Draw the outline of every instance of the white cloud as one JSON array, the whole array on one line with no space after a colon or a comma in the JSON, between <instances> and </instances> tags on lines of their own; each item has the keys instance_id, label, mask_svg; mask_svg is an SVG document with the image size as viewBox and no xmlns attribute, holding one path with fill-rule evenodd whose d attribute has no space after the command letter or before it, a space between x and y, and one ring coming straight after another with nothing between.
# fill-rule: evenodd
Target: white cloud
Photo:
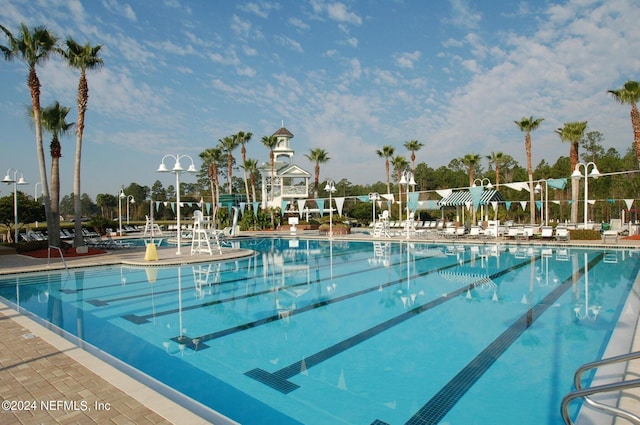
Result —
<instances>
[{"instance_id":1,"label":"white cloud","mask_svg":"<svg viewBox=\"0 0 640 425\"><path fill-rule=\"evenodd\" d=\"M291 49L300 53L304 51L301 44L297 41L292 39L289 37L281 35L277 35L276 37L275 35L275 40L279 42L281 45Z\"/></svg>"},{"instance_id":2,"label":"white cloud","mask_svg":"<svg viewBox=\"0 0 640 425\"><path fill-rule=\"evenodd\" d=\"M103 4L106 9L122 16L131 21L138 21L135 13L130 5L121 3L116 0L103 0Z\"/></svg>"},{"instance_id":3,"label":"white cloud","mask_svg":"<svg viewBox=\"0 0 640 425\"><path fill-rule=\"evenodd\" d=\"M400 53L396 58L396 65L403 68L413 69L415 62L419 60L421 56L421 52L417 51L412 52L408 52Z\"/></svg>"}]
</instances>

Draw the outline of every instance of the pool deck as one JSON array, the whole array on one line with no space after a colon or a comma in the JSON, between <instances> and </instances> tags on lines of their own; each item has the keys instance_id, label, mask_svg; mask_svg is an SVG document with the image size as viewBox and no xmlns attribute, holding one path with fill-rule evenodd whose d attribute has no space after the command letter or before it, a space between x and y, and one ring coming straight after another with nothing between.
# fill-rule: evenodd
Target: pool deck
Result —
<instances>
[{"instance_id":1,"label":"pool deck","mask_svg":"<svg viewBox=\"0 0 640 425\"><path fill-rule=\"evenodd\" d=\"M101 360L29 317L0 302L0 401L4 402L0 415L0 423L13 424L58 423L63 424L89 423L136 424L231 424L235 422L223 417L206 420ZM158 261L145 261L145 248L113 250L101 255L65 259L68 269L79 267L124 264L142 267L159 267L202 262L231 260L252 255L252 251L225 247L222 254L207 255L203 254L190 255L186 246L182 255L177 255L175 248L158 249ZM39 259L0 250L0 275L62 269L66 266L59 258ZM553 241L515 241L498 240L499 243L538 244L561 246L599 247L631 249L640 249L640 240L619 239L615 244L604 245L602 241L573 241L557 243ZM640 414L640 391L625 391L619 402L623 408ZM410 238L411 243L496 243L495 239L460 239L452 240L440 239ZM369 234L355 233L350 235L333 237L334 241L349 240L373 240ZM640 350L640 332L637 325L632 350ZM327 239L312 232L299 232L296 236ZM290 232L269 232L267 236L278 237L293 236ZM407 240L404 236L374 240L387 241ZM631 367L626 372L636 378L640 371ZM628 423L621 420L612 423ZM242 233L251 237L255 234Z\"/></svg>"}]
</instances>

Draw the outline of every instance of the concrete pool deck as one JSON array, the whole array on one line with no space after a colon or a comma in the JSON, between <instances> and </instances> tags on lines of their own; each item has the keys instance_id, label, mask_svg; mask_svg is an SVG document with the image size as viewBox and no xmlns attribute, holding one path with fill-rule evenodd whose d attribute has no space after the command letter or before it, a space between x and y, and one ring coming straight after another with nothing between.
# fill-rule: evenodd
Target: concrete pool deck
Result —
<instances>
[{"instance_id":1,"label":"concrete pool deck","mask_svg":"<svg viewBox=\"0 0 640 425\"><path fill-rule=\"evenodd\" d=\"M12 424L61 423L165 424L234 423L226 418L205 419L108 364L29 317L0 302L0 400L4 403L0 414L0 423ZM233 259L251 255L251 251L234 248L225 248L222 255L190 255L186 246L182 255L176 255L175 248L158 249L158 261L144 261L145 248L113 250L98 256L70 258L65 261L68 268L124 264L143 267L154 267ZM60 258L38 259L22 255L0 255L0 274L10 274L65 269ZM618 243L605 245L600 241L574 241L550 244L556 246L640 249L640 241L619 239ZM620 401L621 407L634 412L640 412L640 391L625 391ZM409 242L422 243L496 243L491 239L486 240L460 239L456 240L413 238ZM351 240L373 240L370 235L356 233L342 237L334 237L334 241ZM637 324L632 350L640 350L640 336ZM298 237L327 239L311 232L298 233ZM507 244L550 243L546 241L515 242L499 240L497 242ZM627 373L636 378L640 373L640 369L629 366ZM290 232L269 232L268 236L278 237L291 236ZM374 239L378 241L407 240L399 236L394 238ZM627 423L624 419L613 423Z\"/></svg>"}]
</instances>

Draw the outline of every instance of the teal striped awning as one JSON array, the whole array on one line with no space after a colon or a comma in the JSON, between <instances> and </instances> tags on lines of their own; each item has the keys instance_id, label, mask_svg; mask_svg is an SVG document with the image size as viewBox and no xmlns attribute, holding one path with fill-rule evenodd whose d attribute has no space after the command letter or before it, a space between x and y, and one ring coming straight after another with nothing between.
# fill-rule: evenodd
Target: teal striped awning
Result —
<instances>
[{"instance_id":1,"label":"teal striped awning","mask_svg":"<svg viewBox=\"0 0 640 425\"><path fill-rule=\"evenodd\" d=\"M468 204L473 204L473 199L470 191L466 189L465 190L455 191L445 198L441 199L438 203L440 207L449 206L465 206ZM505 201L499 191L491 189L489 190L483 190L480 197L479 205L486 205L493 201L501 202Z\"/></svg>"}]
</instances>

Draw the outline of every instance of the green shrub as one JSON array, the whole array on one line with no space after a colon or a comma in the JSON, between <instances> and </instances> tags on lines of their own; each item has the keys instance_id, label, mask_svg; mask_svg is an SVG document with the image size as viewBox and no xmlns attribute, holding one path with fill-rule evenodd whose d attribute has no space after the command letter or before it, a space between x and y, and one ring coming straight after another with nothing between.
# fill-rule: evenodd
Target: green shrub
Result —
<instances>
[{"instance_id":1,"label":"green shrub","mask_svg":"<svg viewBox=\"0 0 640 425\"><path fill-rule=\"evenodd\" d=\"M581 229L579 230L570 230L569 232L571 240L601 240L601 235L599 231L588 229Z\"/></svg>"}]
</instances>

